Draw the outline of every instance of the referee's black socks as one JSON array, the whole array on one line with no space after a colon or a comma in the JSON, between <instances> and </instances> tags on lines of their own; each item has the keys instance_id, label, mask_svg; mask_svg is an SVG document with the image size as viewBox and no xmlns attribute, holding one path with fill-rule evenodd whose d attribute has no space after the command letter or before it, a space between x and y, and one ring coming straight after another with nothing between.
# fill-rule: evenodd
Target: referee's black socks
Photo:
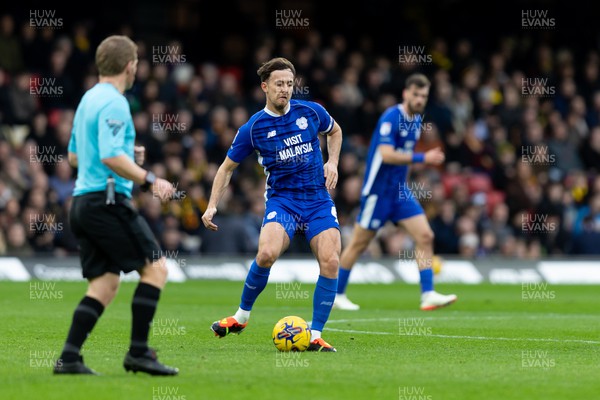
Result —
<instances>
[{"instance_id":1,"label":"referee's black socks","mask_svg":"<svg viewBox=\"0 0 600 400\"><path fill-rule=\"evenodd\" d=\"M156 309L160 295L161 290L152 285L140 282L137 287L133 298L131 307L132 313L132 323L130 353L133 357L138 357L144 354L148 349L148 337L150 328Z\"/></svg>"},{"instance_id":2,"label":"referee's black socks","mask_svg":"<svg viewBox=\"0 0 600 400\"><path fill-rule=\"evenodd\" d=\"M87 337L94 327L97 321L104 311L104 306L97 300L91 297L85 296L74 311L72 323L60 358L66 363L78 361L80 350Z\"/></svg>"}]
</instances>

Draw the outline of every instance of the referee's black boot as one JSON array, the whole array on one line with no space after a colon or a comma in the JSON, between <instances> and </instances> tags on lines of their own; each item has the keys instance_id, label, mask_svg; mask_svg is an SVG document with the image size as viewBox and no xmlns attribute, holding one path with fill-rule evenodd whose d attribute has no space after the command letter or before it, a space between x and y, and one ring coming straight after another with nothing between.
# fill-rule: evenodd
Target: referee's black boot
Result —
<instances>
[{"instance_id":1,"label":"referee's black boot","mask_svg":"<svg viewBox=\"0 0 600 400\"><path fill-rule=\"evenodd\" d=\"M80 355L78 360L73 362L65 362L61 359L57 360L54 366L53 371L54 374L78 374L99 375L98 373L91 369L86 366L83 362L83 357Z\"/></svg>"},{"instance_id":2,"label":"referee's black boot","mask_svg":"<svg viewBox=\"0 0 600 400\"><path fill-rule=\"evenodd\" d=\"M157 359L156 353L152 348L147 351L141 356L136 357L132 356L130 352L126 354L123 365L126 371L138 372L138 371L147 373L151 375L177 375L179 369L163 365Z\"/></svg>"}]
</instances>

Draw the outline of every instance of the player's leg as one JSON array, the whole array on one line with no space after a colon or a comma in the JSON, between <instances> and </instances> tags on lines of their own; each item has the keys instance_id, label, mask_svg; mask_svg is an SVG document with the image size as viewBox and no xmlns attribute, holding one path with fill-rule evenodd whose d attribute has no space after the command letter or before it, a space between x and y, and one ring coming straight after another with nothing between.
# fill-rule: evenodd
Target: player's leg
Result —
<instances>
[{"instance_id":1,"label":"player's leg","mask_svg":"<svg viewBox=\"0 0 600 400\"><path fill-rule=\"evenodd\" d=\"M241 333L247 325L254 303L267 284L271 267L283 252L288 248L295 231L295 224L286 223L285 221L294 221L298 220L292 216L289 210L276 199L268 199L263 224L259 238L259 246L256 257L251 266L246 277L241 297L241 301L238 309L234 315L214 322L211 327L216 336L223 337L231 333Z\"/></svg>"},{"instance_id":2,"label":"player's leg","mask_svg":"<svg viewBox=\"0 0 600 400\"><path fill-rule=\"evenodd\" d=\"M69 215L70 223L74 234L78 240L82 274L88 281L88 288L85 295L80 301L73 314L71 323L62 352L53 369L54 374L97 374L86 366L80 353L84 343L90 334L104 310L115 296L119 286L119 271L111 267L110 260L107 254L98 246L95 235L102 232L106 226L96 224L110 217L107 214L93 209L94 197L74 197ZM90 226L94 227L90 234L85 230Z\"/></svg>"},{"instance_id":3,"label":"player's leg","mask_svg":"<svg viewBox=\"0 0 600 400\"><path fill-rule=\"evenodd\" d=\"M358 310L360 307L349 300L345 294L352 268L356 261L364 251L380 227L390 218L393 200L376 194L361 197L361 205L350 244L346 247L342 253L338 281L338 293L333 307L345 310Z\"/></svg>"},{"instance_id":4,"label":"player's leg","mask_svg":"<svg viewBox=\"0 0 600 400\"><path fill-rule=\"evenodd\" d=\"M119 285L119 275L112 273L105 273L102 275L89 280L87 292L74 311L70 328L61 355L55 366L54 371L55 374L96 374L95 372L84 365L82 356L80 355L81 349L85 341L93 329L104 310L110 303L116 295Z\"/></svg>"},{"instance_id":5,"label":"player's leg","mask_svg":"<svg viewBox=\"0 0 600 400\"><path fill-rule=\"evenodd\" d=\"M248 320L255 301L266 286L270 272L272 266L279 257L289 246L291 240L282 224L275 222L265 224L261 230L257 255L251 266L245 281L244 287L242 292L240 306L234 317L241 324L246 324Z\"/></svg>"},{"instance_id":6,"label":"player's leg","mask_svg":"<svg viewBox=\"0 0 600 400\"><path fill-rule=\"evenodd\" d=\"M131 303L132 322L131 327L130 346L122 364L126 371L143 372L153 375L177 375L178 369L164 365L159 361L154 350L148 346L148 339L151 324L157 309L161 293L167 281L167 274L166 260L156 239L151 229L146 221L133 206L130 200L118 195L117 204L111 208L111 213L116 222L110 236L110 242L106 240L102 242L105 246L110 243L110 247L104 249L111 257L113 264L118 266L125 273L136 271L140 274L140 280L135 290Z\"/></svg>"},{"instance_id":7,"label":"player's leg","mask_svg":"<svg viewBox=\"0 0 600 400\"><path fill-rule=\"evenodd\" d=\"M313 317L311 327L311 344L308 350L317 351L337 351L333 347L325 342L321 338L321 334L330 314L336 294L337 288L337 279L340 253L341 249L341 238L339 229L335 228L330 228L315 236L310 241L310 246L318 261L320 270L320 274L317 281L313 299Z\"/></svg>"},{"instance_id":8,"label":"player's leg","mask_svg":"<svg viewBox=\"0 0 600 400\"><path fill-rule=\"evenodd\" d=\"M149 330L157 308L161 292L167 281L167 270L165 257L159 257L158 259L148 263L138 270L140 276L140 280L135 290L131 304L132 321L129 353L135 357L142 357L149 349L148 342Z\"/></svg>"},{"instance_id":9,"label":"player's leg","mask_svg":"<svg viewBox=\"0 0 600 400\"><path fill-rule=\"evenodd\" d=\"M130 341L130 347L125 357L123 364L126 371L144 372L154 375L174 375L178 374L178 369L164 365L158 361L155 351L148 346L149 331L159 302L161 292L166 284L168 275L165 257L160 256L160 252L155 254L156 260L147 260L146 264L138 270L140 280L136 289L131 303L132 323Z\"/></svg>"},{"instance_id":10,"label":"player's leg","mask_svg":"<svg viewBox=\"0 0 600 400\"><path fill-rule=\"evenodd\" d=\"M331 312L337 289L337 280L341 247L341 238L336 208L328 194L325 198L308 203L303 208L302 219L305 236L319 264L320 274L316 283L313 299L313 315L311 327L311 342L307 351L318 351L335 352L335 348L321 338L321 334Z\"/></svg>"},{"instance_id":11,"label":"player's leg","mask_svg":"<svg viewBox=\"0 0 600 400\"><path fill-rule=\"evenodd\" d=\"M433 310L453 303L457 299L456 295L443 295L435 292L433 279L434 275L433 270L433 244L434 234L424 213L422 213L403 219L399 222L405 229L415 242L415 260L419 269L421 290L421 310Z\"/></svg>"},{"instance_id":12,"label":"player's leg","mask_svg":"<svg viewBox=\"0 0 600 400\"><path fill-rule=\"evenodd\" d=\"M107 206L104 193L96 193L81 197L81 201L74 199L72 207L72 216L71 220L74 231L80 240L82 262L84 277L91 279L91 291L102 297L101 291L96 289L94 278L106 275L118 283L121 271L126 273L137 270L142 278L136 289L132 302L132 333L130 347L123 364L126 370L140 371L155 375L176 375L178 370L161 364L147 344L150 326L155 313L160 293L166 281L166 269L159 245L146 221L141 217L128 198L120 194L116 196L116 204ZM163 262L153 262L150 260L159 260Z\"/></svg>"},{"instance_id":13,"label":"player's leg","mask_svg":"<svg viewBox=\"0 0 600 400\"><path fill-rule=\"evenodd\" d=\"M356 223L353 232L350 242L343 250L341 254L340 261L337 292L334 304L334 308L346 310L358 310L360 307L349 300L346 295L346 290L349 279L350 273L354 265L360 256L364 252L375 235L376 231L363 228L360 224Z\"/></svg>"}]
</instances>

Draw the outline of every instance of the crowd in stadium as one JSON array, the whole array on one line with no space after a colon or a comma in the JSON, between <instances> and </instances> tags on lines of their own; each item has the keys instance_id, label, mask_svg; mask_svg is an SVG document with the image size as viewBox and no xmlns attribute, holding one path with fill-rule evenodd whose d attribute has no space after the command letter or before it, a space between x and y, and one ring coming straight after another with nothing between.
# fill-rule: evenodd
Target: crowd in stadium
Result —
<instances>
[{"instance_id":1,"label":"crowd in stadium","mask_svg":"<svg viewBox=\"0 0 600 400\"><path fill-rule=\"evenodd\" d=\"M265 35L253 50L252 62L233 66L204 61L195 64L185 59L186 51L180 42L152 43L137 39L134 32L127 32L139 45L139 63L135 87L127 93L137 133L137 142L146 147L146 166L175 184L180 197L163 204L150 193L136 192L134 200L166 251L181 254L255 254L264 210L265 175L253 156L247 159L236 172L214 220L220 231L207 232L201 221L216 170L222 162L238 128L266 103L255 70L272 56L284 56L294 63L298 74L294 97L322 103L342 128L344 137L337 189L333 191L344 242L349 238L358 211L367 147L378 118L386 108L400 101L405 77L420 70L430 78L432 85L417 152L440 146L446 153L446 163L439 168L413 165L411 189L422 203L435 233L435 253L471 257L498 255L517 258L535 258L552 254L600 254L600 56L597 51L577 52L515 37L505 37L492 52L477 52L468 38L451 42L439 38L426 45L418 63L377 54L368 38L351 46L343 35L322 36L314 29L302 35L281 38ZM68 164L66 155L75 108L83 93L97 82L94 60L95 43L83 23L70 30L36 29L26 22L19 26L9 14L0 18L0 255L77 254L77 246L67 218L76 172ZM413 248L409 236L391 227L382 229L368 249L369 256L398 256L399 252ZM295 238L288 252L311 252L302 237Z\"/></svg>"}]
</instances>

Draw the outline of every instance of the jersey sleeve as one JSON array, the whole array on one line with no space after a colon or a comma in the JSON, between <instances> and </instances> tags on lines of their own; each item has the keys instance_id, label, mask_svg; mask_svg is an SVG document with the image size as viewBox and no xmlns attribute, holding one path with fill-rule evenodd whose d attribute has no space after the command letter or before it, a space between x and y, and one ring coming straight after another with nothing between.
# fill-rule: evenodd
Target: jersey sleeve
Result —
<instances>
[{"instance_id":1,"label":"jersey sleeve","mask_svg":"<svg viewBox=\"0 0 600 400\"><path fill-rule=\"evenodd\" d=\"M132 117L128 106L125 101L113 101L101 110L99 114L98 125L98 129L99 135L98 140L100 159L115 157L120 155L127 154L124 146L125 142L126 124Z\"/></svg>"},{"instance_id":2,"label":"jersey sleeve","mask_svg":"<svg viewBox=\"0 0 600 400\"><path fill-rule=\"evenodd\" d=\"M396 137L398 133L398 123L396 113L392 112L388 112L381 116L376 129L374 133L377 137L378 143L381 145L389 145L396 146Z\"/></svg>"},{"instance_id":3,"label":"jersey sleeve","mask_svg":"<svg viewBox=\"0 0 600 400\"><path fill-rule=\"evenodd\" d=\"M254 148L251 137L250 129L246 125L242 125L237 132L229 149L227 155L233 162L239 163L253 152Z\"/></svg>"},{"instance_id":4,"label":"jersey sleeve","mask_svg":"<svg viewBox=\"0 0 600 400\"><path fill-rule=\"evenodd\" d=\"M334 124L334 120L322 105L314 102L310 102L311 107L316 113L318 117L319 123L318 131L322 134L326 134L330 133L333 128Z\"/></svg>"}]
</instances>

